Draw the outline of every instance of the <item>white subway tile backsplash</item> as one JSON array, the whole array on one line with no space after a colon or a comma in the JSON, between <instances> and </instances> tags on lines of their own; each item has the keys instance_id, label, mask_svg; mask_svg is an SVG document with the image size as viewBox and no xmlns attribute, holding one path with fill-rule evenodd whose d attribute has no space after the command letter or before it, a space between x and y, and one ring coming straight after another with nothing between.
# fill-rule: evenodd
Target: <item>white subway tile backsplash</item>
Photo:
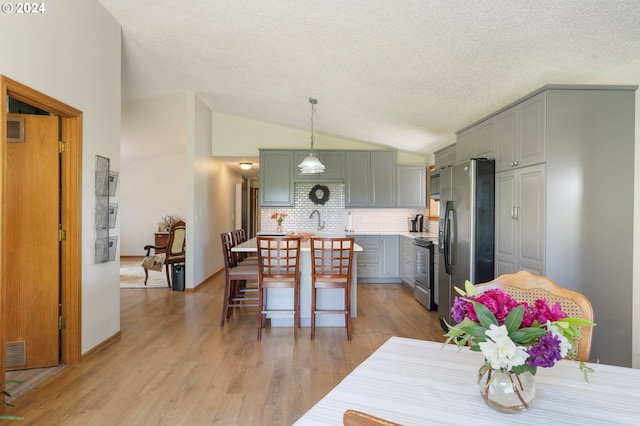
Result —
<instances>
[{"instance_id":1,"label":"white subway tile backsplash","mask_svg":"<svg viewBox=\"0 0 640 426\"><path fill-rule=\"evenodd\" d=\"M427 214L425 209L384 208L380 209L349 209L344 207L345 201L345 187L343 183L328 183L322 184L329 188L330 197L324 205L316 205L309 198L309 194L315 183L295 183L295 208L261 208L261 232L274 232L277 227L276 221L271 219L271 215L275 212L284 212L288 215L283 222L283 228L285 232L317 232L318 217L308 218L313 210L319 210L321 221L325 225L321 232L330 234L334 233L339 234L344 233L347 223L347 215L351 211L353 228L355 232L405 232L409 230L409 218L413 218L417 214ZM425 225L431 233L432 223L425 220Z\"/></svg>"}]
</instances>

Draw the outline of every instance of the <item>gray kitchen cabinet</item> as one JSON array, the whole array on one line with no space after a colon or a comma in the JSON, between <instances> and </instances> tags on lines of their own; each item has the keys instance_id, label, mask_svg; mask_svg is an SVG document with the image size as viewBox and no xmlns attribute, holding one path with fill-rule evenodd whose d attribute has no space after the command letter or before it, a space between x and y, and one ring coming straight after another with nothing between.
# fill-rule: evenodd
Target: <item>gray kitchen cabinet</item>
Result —
<instances>
[{"instance_id":1,"label":"gray kitchen cabinet","mask_svg":"<svg viewBox=\"0 0 640 426\"><path fill-rule=\"evenodd\" d=\"M299 181L328 182L340 182L344 181L345 175L345 151L335 150L316 150L315 154L325 167L325 172L317 174L301 174L298 165L309 155L309 151L295 151L294 180Z\"/></svg>"},{"instance_id":2,"label":"gray kitchen cabinet","mask_svg":"<svg viewBox=\"0 0 640 426\"><path fill-rule=\"evenodd\" d=\"M355 235L354 238L356 244L360 246L363 250L362 252L358 252L356 265L358 280L370 278L377 278L379 275L379 263L380 243L380 239L378 235Z\"/></svg>"},{"instance_id":3,"label":"gray kitchen cabinet","mask_svg":"<svg viewBox=\"0 0 640 426\"><path fill-rule=\"evenodd\" d=\"M496 172L537 164L545 162L546 144L546 93L543 92L501 113L495 117L496 159Z\"/></svg>"},{"instance_id":4,"label":"gray kitchen cabinet","mask_svg":"<svg viewBox=\"0 0 640 426\"><path fill-rule=\"evenodd\" d=\"M426 190L427 183L426 178L426 165L398 165L396 169L397 175L396 207L415 208L425 208L427 199Z\"/></svg>"},{"instance_id":5,"label":"gray kitchen cabinet","mask_svg":"<svg viewBox=\"0 0 640 426\"><path fill-rule=\"evenodd\" d=\"M436 170L452 166L456 163L456 144L453 144L434 152L434 165Z\"/></svg>"},{"instance_id":6,"label":"gray kitchen cabinet","mask_svg":"<svg viewBox=\"0 0 640 426\"><path fill-rule=\"evenodd\" d=\"M357 261L358 282L381 283L400 283L399 266L399 239L398 235L354 235L355 243L363 248L363 252L358 252Z\"/></svg>"},{"instance_id":7,"label":"gray kitchen cabinet","mask_svg":"<svg viewBox=\"0 0 640 426\"><path fill-rule=\"evenodd\" d=\"M365 151L350 151L345 153L345 207L370 207L372 198L371 189L371 181L370 176L371 172L370 161L370 153Z\"/></svg>"},{"instance_id":8,"label":"gray kitchen cabinet","mask_svg":"<svg viewBox=\"0 0 640 426\"><path fill-rule=\"evenodd\" d=\"M396 280L400 277L399 268L399 236L395 235L384 235L380 237L380 254L379 258L380 264L380 278L391 278Z\"/></svg>"},{"instance_id":9,"label":"gray kitchen cabinet","mask_svg":"<svg viewBox=\"0 0 640 426\"><path fill-rule=\"evenodd\" d=\"M595 312L616 312L616 316L600 316L591 348L591 359L614 365L631 366L632 329L628 320L632 315L633 239L634 145L636 86L574 85L546 85L491 115L496 121L496 275L526 268L549 278L564 287L582 293L590 299Z\"/></svg>"},{"instance_id":10,"label":"gray kitchen cabinet","mask_svg":"<svg viewBox=\"0 0 640 426\"><path fill-rule=\"evenodd\" d=\"M488 119L478 124L466 129L458 132L456 147L456 162L459 163L474 158L495 158L495 123L493 119Z\"/></svg>"},{"instance_id":11,"label":"gray kitchen cabinet","mask_svg":"<svg viewBox=\"0 0 640 426\"><path fill-rule=\"evenodd\" d=\"M396 201L396 151L375 151L370 153L371 157L371 180L372 200L371 207L395 207Z\"/></svg>"},{"instance_id":12,"label":"gray kitchen cabinet","mask_svg":"<svg viewBox=\"0 0 640 426\"><path fill-rule=\"evenodd\" d=\"M345 207L395 207L396 157L396 151L346 151L345 156Z\"/></svg>"},{"instance_id":13,"label":"gray kitchen cabinet","mask_svg":"<svg viewBox=\"0 0 640 426\"><path fill-rule=\"evenodd\" d=\"M496 204L495 217L496 224L495 247L495 270L496 276L526 270L538 275L544 275L545 227L545 168L543 164L501 172L496 174L495 185Z\"/></svg>"},{"instance_id":14,"label":"gray kitchen cabinet","mask_svg":"<svg viewBox=\"0 0 640 426\"><path fill-rule=\"evenodd\" d=\"M293 151L283 150L260 150L260 168L259 172L260 178L260 207L290 207L294 206L294 183L293 179L294 155Z\"/></svg>"},{"instance_id":15,"label":"gray kitchen cabinet","mask_svg":"<svg viewBox=\"0 0 640 426\"><path fill-rule=\"evenodd\" d=\"M414 286L415 251L415 246L413 242L413 238L405 236L400 236L399 240L400 246L400 252L399 256L400 266L400 275L402 282L411 288L415 287Z\"/></svg>"}]
</instances>

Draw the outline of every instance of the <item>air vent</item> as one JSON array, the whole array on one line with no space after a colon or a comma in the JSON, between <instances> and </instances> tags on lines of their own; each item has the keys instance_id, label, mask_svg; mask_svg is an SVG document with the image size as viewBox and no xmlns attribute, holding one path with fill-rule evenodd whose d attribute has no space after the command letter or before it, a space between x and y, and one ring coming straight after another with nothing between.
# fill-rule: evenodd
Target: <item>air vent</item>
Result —
<instances>
[{"instance_id":1,"label":"air vent","mask_svg":"<svg viewBox=\"0 0 640 426\"><path fill-rule=\"evenodd\" d=\"M26 363L26 341L17 341L15 342L6 342L6 367L8 368L24 366Z\"/></svg>"},{"instance_id":2,"label":"air vent","mask_svg":"<svg viewBox=\"0 0 640 426\"><path fill-rule=\"evenodd\" d=\"M7 120L7 142L24 142L24 119L19 117L8 117Z\"/></svg>"}]
</instances>

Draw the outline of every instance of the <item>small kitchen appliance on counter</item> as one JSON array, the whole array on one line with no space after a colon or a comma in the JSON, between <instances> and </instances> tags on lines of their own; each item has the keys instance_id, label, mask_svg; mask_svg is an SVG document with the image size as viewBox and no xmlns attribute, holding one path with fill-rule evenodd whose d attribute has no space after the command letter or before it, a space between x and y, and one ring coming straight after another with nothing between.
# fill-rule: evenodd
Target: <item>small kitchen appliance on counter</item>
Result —
<instances>
[{"instance_id":1,"label":"small kitchen appliance on counter","mask_svg":"<svg viewBox=\"0 0 640 426\"><path fill-rule=\"evenodd\" d=\"M423 230L423 221L424 215L420 214L417 214L414 219L410 219L410 227L409 231L412 232L422 232Z\"/></svg>"}]
</instances>

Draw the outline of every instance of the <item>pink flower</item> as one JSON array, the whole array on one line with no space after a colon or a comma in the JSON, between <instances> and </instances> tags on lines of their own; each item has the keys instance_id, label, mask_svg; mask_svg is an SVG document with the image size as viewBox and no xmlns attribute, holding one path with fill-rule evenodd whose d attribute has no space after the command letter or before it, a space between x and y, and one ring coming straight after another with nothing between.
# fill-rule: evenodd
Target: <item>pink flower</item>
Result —
<instances>
[{"instance_id":1,"label":"pink flower","mask_svg":"<svg viewBox=\"0 0 640 426\"><path fill-rule=\"evenodd\" d=\"M520 304L516 301L506 292L500 289L492 289L486 291L478 296L475 300L476 302L481 303L487 307L491 313L495 316L498 321L499 325L504 324L504 320L508 313ZM472 303L468 308L468 317L477 323L478 320Z\"/></svg>"}]
</instances>

